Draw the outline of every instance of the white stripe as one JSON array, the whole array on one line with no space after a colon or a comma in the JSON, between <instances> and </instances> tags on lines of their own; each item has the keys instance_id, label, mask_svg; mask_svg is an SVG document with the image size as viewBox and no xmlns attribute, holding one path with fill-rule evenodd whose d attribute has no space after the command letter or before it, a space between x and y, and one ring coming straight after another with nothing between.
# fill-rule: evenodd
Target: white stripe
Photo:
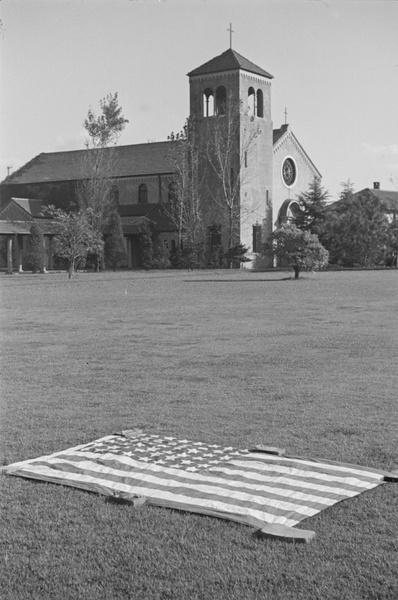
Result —
<instances>
[{"instance_id":1,"label":"white stripe","mask_svg":"<svg viewBox=\"0 0 398 600\"><path fill-rule=\"evenodd\" d=\"M175 494L161 490L154 490L139 486L135 487L120 483L93 477L89 475L70 473L60 473L48 467L40 465L34 465L30 472L62 481L84 482L95 485L99 485L106 488L155 499L173 501L192 506L198 506L208 508L227 513L251 516L264 522L269 523L277 523L292 527L300 522L300 520L294 520L281 516L273 515L263 511L248 508L237 505L232 506L216 500L206 500L199 498L193 498L180 494Z\"/></svg>"},{"instance_id":2,"label":"white stripe","mask_svg":"<svg viewBox=\"0 0 398 600\"><path fill-rule=\"evenodd\" d=\"M174 469L171 467L163 467L154 463L144 463L123 455L105 454L99 457L98 453L84 452L76 454L83 459L90 458L96 461L101 460L113 460L134 468L138 467L157 472L164 472L171 474L177 470L186 478L205 482L209 480L213 473L222 472L230 476L242 477L245 480L240 485L246 485L246 480L250 480L264 484L273 482L277 483L279 482L288 485L292 488L302 488L310 493L311 490L315 490L325 494L325 498L329 493L341 495L348 497L352 497L361 492L345 489L343 485L336 487L329 486L320 480L318 484L283 477L266 475L266 471L261 473L218 466L209 468L206 475L200 474L197 472L189 472L182 469ZM371 489L379 483L373 484L369 482L361 482L362 489ZM242 465L246 467L250 464L242 460ZM213 480L214 483L220 480L215 476ZM318 501L318 497L313 495L314 501ZM227 464L235 463L238 461L229 461ZM350 482L343 478L343 482ZM50 460L52 456L46 458ZM327 483L332 483L329 479Z\"/></svg>"},{"instance_id":3,"label":"white stripe","mask_svg":"<svg viewBox=\"0 0 398 600\"><path fill-rule=\"evenodd\" d=\"M247 457L258 461L259 460L281 462L279 461L293 462L304 465L319 467L326 470L338 471L351 473L377 479L383 479L383 474L377 473L370 471L355 468L355 466L351 467L334 464L325 463L317 461L306 460L297 458L297 459L258 453L249 453Z\"/></svg>"},{"instance_id":4,"label":"white stripe","mask_svg":"<svg viewBox=\"0 0 398 600\"><path fill-rule=\"evenodd\" d=\"M77 463L61 459L57 459L49 461L51 465L59 463L75 466L82 470L90 470L104 475L109 474L125 479L132 479L167 487L176 487L194 490L216 496L225 497L245 502L254 502L262 505L265 504L281 510L292 511L308 516L312 516L318 513L320 509L311 508L307 506L270 498L266 496L258 496L223 488L219 486L215 487L194 482L183 482L172 479L167 479L138 471L131 474L117 469L108 467L87 461L80 461ZM223 483L223 479L211 478L213 483ZM177 475L178 473L172 471L172 475ZM166 470L161 469L160 473L164 473ZM210 483L206 477L206 483ZM61 470L60 473L65 472Z\"/></svg>"},{"instance_id":5,"label":"white stripe","mask_svg":"<svg viewBox=\"0 0 398 600\"><path fill-rule=\"evenodd\" d=\"M114 436L106 436L99 439L94 442L82 444L71 448L54 453L53 454L26 460L11 464L6 467L13 471L22 466L33 464L38 461L45 461L51 458L61 455L65 454L72 455L81 450L87 446L107 441L114 439ZM98 453L93 453L94 455L98 457Z\"/></svg>"},{"instance_id":6,"label":"white stripe","mask_svg":"<svg viewBox=\"0 0 398 600\"><path fill-rule=\"evenodd\" d=\"M166 466L162 467L158 465L149 463L144 463L130 459L129 461L131 468L138 468L153 471L156 473L165 473L183 479L188 479L193 481L218 484L231 487L242 488L261 492L262 491L276 495L304 501L322 504L329 506L334 504L337 500L326 496L316 495L293 489L295 481L284 478L278 478L277 483L282 483L290 486L290 489L269 486L260 482L273 483L275 478L267 476L262 476L254 473L252 478L259 481L259 483L251 483L246 480L246 472L241 471L215 467L210 470L212 474L216 471L220 471L235 477L235 479L226 479L210 474L206 475L196 472L189 472L182 469L175 469ZM311 485L311 489L316 489L325 494L333 494L345 496L355 496L358 492L350 490L344 490L323 485ZM245 477L244 481L237 480L236 477ZM125 477L127 471L120 471ZM300 487L304 487L303 483L299 482ZM81 461L72 463L78 465Z\"/></svg>"},{"instance_id":7,"label":"white stripe","mask_svg":"<svg viewBox=\"0 0 398 600\"><path fill-rule=\"evenodd\" d=\"M235 475L246 479L261 481L261 482L268 481L288 485L292 488L301 488L309 491L311 490L318 491L324 494L334 494L346 497L352 497L359 494L363 490L352 490L346 489L342 486L337 487L328 486L324 484L315 484L304 481L290 479L287 477L273 477L253 472L248 472L235 469L230 469L222 467L214 468L211 471L220 471L230 476ZM377 481L373 483L367 483L365 489L372 489L379 484ZM319 497L314 495L315 496L308 495L314 499L313 501L317 501ZM242 481L242 485L246 485L246 483ZM325 498L329 498L329 496L325 496Z\"/></svg>"},{"instance_id":8,"label":"white stripe","mask_svg":"<svg viewBox=\"0 0 398 600\"><path fill-rule=\"evenodd\" d=\"M305 478L312 478L330 482L334 482L344 484L348 484L359 488L370 489L368 486L373 486L370 482L365 481L352 477L342 477L329 475L312 471L305 471L290 467L285 467L278 465L276 470L275 466L252 461L248 462L236 460L228 461L228 465L234 465L245 468L250 473L250 469L257 469L260 471L269 471L287 474L288 475L293 475Z\"/></svg>"}]
</instances>

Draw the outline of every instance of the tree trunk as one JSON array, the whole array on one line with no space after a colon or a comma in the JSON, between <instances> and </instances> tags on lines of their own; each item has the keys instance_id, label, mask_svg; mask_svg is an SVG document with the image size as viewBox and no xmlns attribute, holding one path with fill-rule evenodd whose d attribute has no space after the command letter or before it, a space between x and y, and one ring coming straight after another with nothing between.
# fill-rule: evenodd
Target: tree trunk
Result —
<instances>
[{"instance_id":1,"label":"tree trunk","mask_svg":"<svg viewBox=\"0 0 398 600\"><path fill-rule=\"evenodd\" d=\"M295 279L298 279L299 277L300 267L295 266L294 269L295 275Z\"/></svg>"},{"instance_id":2,"label":"tree trunk","mask_svg":"<svg viewBox=\"0 0 398 600\"><path fill-rule=\"evenodd\" d=\"M75 265L74 261L71 261L71 262L68 269L68 277L70 280L73 276L75 271Z\"/></svg>"}]
</instances>

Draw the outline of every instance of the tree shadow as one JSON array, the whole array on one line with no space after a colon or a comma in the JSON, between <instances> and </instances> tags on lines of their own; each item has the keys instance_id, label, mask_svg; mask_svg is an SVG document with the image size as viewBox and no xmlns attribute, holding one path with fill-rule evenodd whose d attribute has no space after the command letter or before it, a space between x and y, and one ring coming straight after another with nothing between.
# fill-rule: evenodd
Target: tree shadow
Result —
<instances>
[{"instance_id":1,"label":"tree shadow","mask_svg":"<svg viewBox=\"0 0 398 600\"><path fill-rule=\"evenodd\" d=\"M192 280L184 280L184 283L209 283L213 282L222 283L235 283L260 282L264 283L273 282L294 281L296 279L293 277L286 277L288 278L270 279L214 279Z\"/></svg>"}]
</instances>

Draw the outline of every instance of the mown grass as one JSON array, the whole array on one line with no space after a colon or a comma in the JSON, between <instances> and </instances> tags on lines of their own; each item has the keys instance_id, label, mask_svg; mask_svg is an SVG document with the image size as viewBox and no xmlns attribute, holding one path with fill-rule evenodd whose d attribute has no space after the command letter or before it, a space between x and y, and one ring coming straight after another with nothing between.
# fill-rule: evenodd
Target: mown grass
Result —
<instances>
[{"instance_id":1,"label":"mown grass","mask_svg":"<svg viewBox=\"0 0 398 600\"><path fill-rule=\"evenodd\" d=\"M215 272L176 272L80 274L70 282L65 274L1 276L2 313L1 438L0 461L5 464L54 452L124 429L138 427L156 433L246 448L259 443L286 448L287 453L345 461L391 470L398 468L397 355L398 271L306 274L296 282L283 273ZM138 509L110 504L98 496L66 487L1 476L0 589L6 599L239 599L394 599L398 597L398 486L390 483L335 506L302 523L303 528L316 530L316 540L305 546L257 539L249 527L206 517L147 506Z\"/></svg>"}]
</instances>

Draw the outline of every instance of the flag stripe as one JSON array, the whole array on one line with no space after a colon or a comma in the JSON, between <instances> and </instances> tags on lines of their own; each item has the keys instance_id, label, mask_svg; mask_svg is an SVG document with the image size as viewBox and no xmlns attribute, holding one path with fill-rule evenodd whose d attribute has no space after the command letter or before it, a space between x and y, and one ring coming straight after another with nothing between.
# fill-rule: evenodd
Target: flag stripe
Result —
<instances>
[{"instance_id":1,"label":"flag stripe","mask_svg":"<svg viewBox=\"0 0 398 600\"><path fill-rule=\"evenodd\" d=\"M288 467L294 467L298 466L302 468L305 466L310 466L311 470L321 472L319 473L327 472L333 475L334 471L336 475L340 475L343 473L351 473L365 478L378 479L384 472L380 470L357 466L350 466L337 463L314 461L302 459L298 459L287 457L282 457L264 453L256 453L252 452L246 456L249 461L253 459L260 461L281 464ZM243 458L245 461L246 457Z\"/></svg>"},{"instance_id":2,"label":"flag stripe","mask_svg":"<svg viewBox=\"0 0 398 600\"><path fill-rule=\"evenodd\" d=\"M279 483L287 488L285 489L299 488L310 490L312 495L316 496L318 492L322 495L327 496L331 494L343 495L350 497L366 489L372 489L375 484L374 479L370 482L357 480L353 482L351 478L339 478L339 487L329 485L335 480L326 478L320 479L311 479L309 471L304 471L298 475L282 474L274 470L259 469L258 472L246 469L215 466L206 470L207 475L202 475L205 481L212 475L215 480L224 476L233 479L243 479L240 484L245 486L249 479L255 482L265 482L279 487ZM150 469L168 472L169 467L146 463L142 463L129 457L120 455L106 454L99 458L97 454L85 452L74 456L74 460L85 460L89 458L103 464L110 466L114 465L118 468L134 469L143 467L147 464ZM198 479L199 474L181 470L181 477ZM236 461L228 461L226 465L234 465ZM175 477L177 469L173 469L172 473ZM251 463L244 464L248 467ZM65 453L65 457L70 455ZM57 456L61 458L62 454Z\"/></svg>"},{"instance_id":3,"label":"flag stripe","mask_svg":"<svg viewBox=\"0 0 398 600\"><path fill-rule=\"evenodd\" d=\"M382 483L384 472L345 464L304 460L294 457L284 457L241 449L153 435L132 431L122 435L106 436L98 440L46 456L9 465L7 473L64 484L104 494L145 496L151 503L233 518L255 526L267 523L292 526L341 500L357 495Z\"/></svg>"},{"instance_id":4,"label":"flag stripe","mask_svg":"<svg viewBox=\"0 0 398 600\"><path fill-rule=\"evenodd\" d=\"M306 490L313 496L339 497L344 496L351 497L365 490L371 489L380 482L367 482L360 486L354 486L347 483L342 484L338 487L327 485L328 482L319 482L310 478L306 479L292 476L278 476L266 475L259 473L224 467L216 467L210 471L216 473L221 477L224 475L230 477L234 476L242 478L243 484L246 485L246 480L259 481L269 481L269 485L274 485L283 490L297 489Z\"/></svg>"},{"instance_id":5,"label":"flag stripe","mask_svg":"<svg viewBox=\"0 0 398 600\"><path fill-rule=\"evenodd\" d=\"M358 492L358 486L354 486L347 483L339 487L328 485L328 482L316 480L297 478L289 476L275 476L266 472L245 471L237 468L233 469L219 466L208 469L205 475L201 472L192 473L186 471L139 462L128 457L116 455L105 455L99 460L95 455L89 454L90 458L97 458L97 462L109 466L127 470L144 468L167 473L175 477L181 476L185 479L193 479L203 481L211 481L215 484L219 483L225 486L225 480L230 481L230 485L247 486L251 482L258 485L263 483L278 490L279 489L284 496L288 490L307 491L312 496L311 501L316 501L319 497L344 496L351 497ZM363 489L372 489L375 484L366 482L359 485ZM87 460L87 452L80 455L75 455L74 460Z\"/></svg>"},{"instance_id":6,"label":"flag stripe","mask_svg":"<svg viewBox=\"0 0 398 600\"><path fill-rule=\"evenodd\" d=\"M317 481L326 481L341 484L346 484L365 489L370 489L366 486L373 484L374 478L371 482L352 477L338 477L324 473L316 473L313 471L301 471L298 469L287 468L283 466L279 465L277 471L274 466L257 463L231 460L228 464L234 467L240 467L243 469L247 469L251 472L263 473L264 472L272 473L276 476L279 474L286 474L293 480L299 481L303 478L308 479L313 479ZM379 481L383 476L379 476Z\"/></svg>"},{"instance_id":7,"label":"flag stripe","mask_svg":"<svg viewBox=\"0 0 398 600\"><path fill-rule=\"evenodd\" d=\"M150 499L163 499L178 503L185 506L188 511L190 506L201 506L228 513L246 515L251 516L263 522L272 523L277 523L293 527L299 523L301 519L292 519L285 516L276 516L270 512L257 510L236 504L231 505L214 499L210 500L199 498L193 498L179 494L175 494L168 491L148 488L141 486L130 486L120 482L113 482L107 478L103 479L84 474L79 474L67 472L58 472L44 465L38 465L34 470L26 472L26 476L38 475L51 477L52 481L59 480L60 483L71 484L73 485L80 482L87 484L84 488L93 491L98 491L97 488L128 493L147 497Z\"/></svg>"},{"instance_id":8,"label":"flag stripe","mask_svg":"<svg viewBox=\"0 0 398 600\"><path fill-rule=\"evenodd\" d=\"M136 487L145 484L148 489L171 489L178 488L181 494L187 494L199 497L223 497L223 503L243 503L262 506L264 502L264 495L260 496L213 485L207 485L194 481L184 481L177 477L165 479L153 474L136 472L132 475L125 474L126 472L113 469L87 462L72 463L64 461L51 464L50 469L56 466L61 471L87 474L93 477L105 476L115 482L121 482ZM307 501L306 504L292 502L290 496L287 501L269 494L267 502L268 510L274 514L283 514L288 511L298 513L298 515L312 516L324 507L322 502ZM41 466L48 466L41 462Z\"/></svg>"}]
</instances>

